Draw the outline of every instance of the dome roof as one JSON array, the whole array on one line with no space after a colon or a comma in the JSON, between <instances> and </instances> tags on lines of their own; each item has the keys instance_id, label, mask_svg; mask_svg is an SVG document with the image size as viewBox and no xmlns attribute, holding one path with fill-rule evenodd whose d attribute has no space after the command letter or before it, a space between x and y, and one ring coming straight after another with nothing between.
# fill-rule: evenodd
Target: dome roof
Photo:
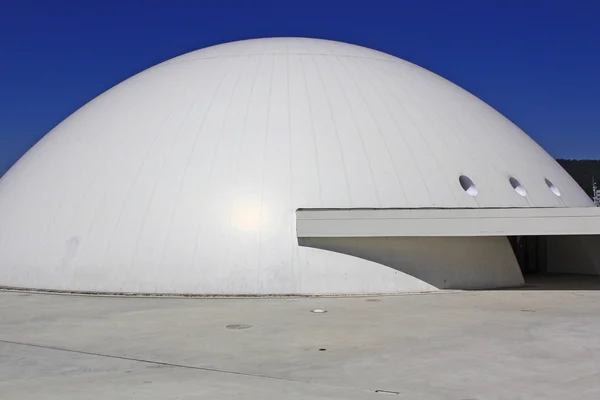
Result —
<instances>
[{"instance_id":1,"label":"dome roof","mask_svg":"<svg viewBox=\"0 0 600 400\"><path fill-rule=\"evenodd\" d=\"M399 276L365 271L356 259L298 246L295 234L295 211L299 208L381 208L574 207L591 205L588 197L554 159L520 129L479 99L448 81L416 65L381 52L339 42L297 38L271 38L229 43L196 51L159 64L119 84L81 108L44 137L0 181L0 284L54 289L149 292L236 293L302 293L323 291L320 282L347 274L359 278L368 273L370 284L356 279L338 283L342 291L370 291L363 285L394 288Z\"/></svg>"}]
</instances>

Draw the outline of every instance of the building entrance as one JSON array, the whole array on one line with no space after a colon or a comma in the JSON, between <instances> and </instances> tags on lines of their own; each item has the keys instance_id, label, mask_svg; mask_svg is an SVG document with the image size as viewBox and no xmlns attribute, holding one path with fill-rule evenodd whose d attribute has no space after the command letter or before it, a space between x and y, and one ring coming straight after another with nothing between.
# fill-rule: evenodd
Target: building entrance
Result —
<instances>
[{"instance_id":1,"label":"building entrance","mask_svg":"<svg viewBox=\"0 0 600 400\"><path fill-rule=\"evenodd\" d=\"M545 273L547 270L547 236L507 236L512 247L523 275L530 274Z\"/></svg>"}]
</instances>

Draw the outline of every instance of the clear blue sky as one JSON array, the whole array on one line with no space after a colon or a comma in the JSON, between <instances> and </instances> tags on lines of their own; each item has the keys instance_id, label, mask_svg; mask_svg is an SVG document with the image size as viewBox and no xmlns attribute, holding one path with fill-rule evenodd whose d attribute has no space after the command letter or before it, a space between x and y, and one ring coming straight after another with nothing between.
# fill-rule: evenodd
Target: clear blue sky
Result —
<instances>
[{"instance_id":1,"label":"clear blue sky","mask_svg":"<svg viewBox=\"0 0 600 400\"><path fill-rule=\"evenodd\" d=\"M333 39L379 49L425 67L453 81L483 99L516 123L556 157L575 158L600 158L600 0L534 0L471 1L451 0L285 1L242 0L198 1L109 0L97 1L3 0L0 10L0 174L16 161L26 150L57 124L88 101L124 79L157 63L186 52L218 43L248 38L275 36L301 36Z\"/></svg>"}]
</instances>

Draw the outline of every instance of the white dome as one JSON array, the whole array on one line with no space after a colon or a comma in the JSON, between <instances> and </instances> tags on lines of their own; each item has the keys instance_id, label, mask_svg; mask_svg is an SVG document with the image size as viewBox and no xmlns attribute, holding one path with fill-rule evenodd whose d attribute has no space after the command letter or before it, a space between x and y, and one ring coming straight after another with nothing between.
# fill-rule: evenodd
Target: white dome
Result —
<instances>
[{"instance_id":1,"label":"white dome","mask_svg":"<svg viewBox=\"0 0 600 400\"><path fill-rule=\"evenodd\" d=\"M73 114L42 139L0 181L0 285L83 291L235 294L351 292L394 292L410 277L379 264L341 254L298 246L295 230L295 211L299 208L398 208L571 207L588 206L592 203L568 174L524 132L482 101L448 81L420 67L381 52L333 41L295 38L273 38L228 43L189 53L148 69L109 90ZM464 188L463 175L474 187Z\"/></svg>"}]
</instances>

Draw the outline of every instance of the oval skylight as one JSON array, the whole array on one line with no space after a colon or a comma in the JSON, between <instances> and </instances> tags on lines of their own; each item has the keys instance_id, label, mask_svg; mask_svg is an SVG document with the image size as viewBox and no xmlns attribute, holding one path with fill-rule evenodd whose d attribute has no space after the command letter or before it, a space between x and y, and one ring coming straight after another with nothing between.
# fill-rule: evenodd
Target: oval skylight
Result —
<instances>
[{"instance_id":1,"label":"oval skylight","mask_svg":"<svg viewBox=\"0 0 600 400\"><path fill-rule=\"evenodd\" d=\"M473 181L468 177L462 174L459 178L459 182L464 191L471 196L477 196L478 192L478 190Z\"/></svg>"},{"instance_id":2,"label":"oval skylight","mask_svg":"<svg viewBox=\"0 0 600 400\"><path fill-rule=\"evenodd\" d=\"M561 195L560 191L549 179L545 178L544 177L545 182L548 187L556 196L560 197Z\"/></svg>"},{"instance_id":3,"label":"oval skylight","mask_svg":"<svg viewBox=\"0 0 600 400\"><path fill-rule=\"evenodd\" d=\"M527 191L526 190L516 178L510 176L509 181L514 190L520 195L524 197L527 195Z\"/></svg>"}]
</instances>

